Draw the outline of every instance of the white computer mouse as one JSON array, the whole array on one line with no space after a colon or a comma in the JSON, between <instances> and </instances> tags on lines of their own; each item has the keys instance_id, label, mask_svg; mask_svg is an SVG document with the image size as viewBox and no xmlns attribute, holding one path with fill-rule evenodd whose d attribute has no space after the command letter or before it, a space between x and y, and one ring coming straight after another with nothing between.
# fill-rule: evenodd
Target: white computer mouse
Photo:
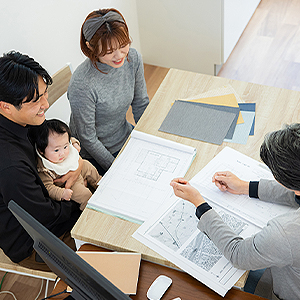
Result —
<instances>
[{"instance_id":1,"label":"white computer mouse","mask_svg":"<svg viewBox=\"0 0 300 300\"><path fill-rule=\"evenodd\" d=\"M160 300L163 295L170 286L172 283L172 279L164 275L160 275L155 279L149 288L147 294L147 298L150 300Z\"/></svg>"}]
</instances>

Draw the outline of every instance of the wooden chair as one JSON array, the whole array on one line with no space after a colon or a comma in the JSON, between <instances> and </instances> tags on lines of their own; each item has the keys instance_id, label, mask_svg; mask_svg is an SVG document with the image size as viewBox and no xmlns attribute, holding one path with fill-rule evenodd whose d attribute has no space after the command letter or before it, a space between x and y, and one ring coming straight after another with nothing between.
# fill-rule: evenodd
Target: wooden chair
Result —
<instances>
[{"instance_id":1,"label":"wooden chair","mask_svg":"<svg viewBox=\"0 0 300 300\"><path fill-rule=\"evenodd\" d=\"M54 281L57 277L55 273L35 270L23 267L17 264L12 262L4 253L0 248L0 270L2 271L39 278L46 280L46 284L45 297L47 296L48 292L48 288L49 280ZM55 102L57 100L67 91L70 79L72 74L70 64L68 64L61 69L52 76L53 80L53 84L49 86L48 93L49 94L48 98L49 106L53 105Z\"/></svg>"},{"instance_id":2,"label":"wooden chair","mask_svg":"<svg viewBox=\"0 0 300 300\"><path fill-rule=\"evenodd\" d=\"M29 276L31 277L45 279L46 281L45 298L48 294L48 290L49 280L55 281L57 277L55 273L35 270L24 267L12 262L4 253L2 249L0 249L0 269L1 271L13 273L21 275Z\"/></svg>"},{"instance_id":3,"label":"wooden chair","mask_svg":"<svg viewBox=\"0 0 300 300\"><path fill-rule=\"evenodd\" d=\"M68 86L72 75L71 66L70 64L66 64L63 68L58 71L52 76L53 82L53 84L49 86L48 91L49 96L48 97L49 107L65 93L67 92Z\"/></svg>"},{"instance_id":4,"label":"wooden chair","mask_svg":"<svg viewBox=\"0 0 300 300\"><path fill-rule=\"evenodd\" d=\"M65 66L53 75L53 84L48 87L49 94L48 99L49 104L49 108L45 113L46 119L52 119L54 118L59 119L69 125L69 122L71 111L69 102L66 96L66 92L68 88L69 82L71 78L72 74L70 63Z\"/></svg>"}]
</instances>

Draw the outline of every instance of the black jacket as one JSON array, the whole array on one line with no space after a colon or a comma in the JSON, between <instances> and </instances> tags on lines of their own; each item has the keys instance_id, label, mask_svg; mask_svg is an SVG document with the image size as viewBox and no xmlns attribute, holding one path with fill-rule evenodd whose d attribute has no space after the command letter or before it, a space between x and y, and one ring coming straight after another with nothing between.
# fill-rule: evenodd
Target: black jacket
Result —
<instances>
[{"instance_id":1,"label":"black jacket","mask_svg":"<svg viewBox=\"0 0 300 300\"><path fill-rule=\"evenodd\" d=\"M27 137L28 127L21 126L11 121L0 115L0 247L9 258L14 262L19 262L27 257L32 253L33 247L33 241L17 220L8 209L8 202L12 199L58 237L71 230L81 213L78 204L72 201L55 201L50 198L46 189L37 172L34 148Z\"/></svg>"}]
</instances>

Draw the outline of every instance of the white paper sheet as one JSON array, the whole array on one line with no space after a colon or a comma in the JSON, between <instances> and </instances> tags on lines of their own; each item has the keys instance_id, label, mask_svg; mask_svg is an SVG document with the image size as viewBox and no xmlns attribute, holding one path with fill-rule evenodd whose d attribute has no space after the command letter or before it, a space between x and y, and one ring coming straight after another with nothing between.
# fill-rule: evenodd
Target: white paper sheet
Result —
<instances>
[{"instance_id":1,"label":"white paper sheet","mask_svg":"<svg viewBox=\"0 0 300 300\"><path fill-rule=\"evenodd\" d=\"M233 267L207 237L197 229L198 220L195 215L195 207L190 203L173 196L172 204L166 204L161 211L143 224L132 236L164 257L215 291L222 296L232 287L244 272ZM273 179L272 174L266 166L241 153L230 148L226 147L197 174L189 183L199 190L206 200L220 215L223 219L236 233L245 238L256 233L266 224L268 220L280 214L290 211L289 207L268 203L244 196L221 192L212 182L212 176L217 171L231 171L244 180L259 180L260 178Z\"/></svg>"},{"instance_id":2,"label":"white paper sheet","mask_svg":"<svg viewBox=\"0 0 300 300\"><path fill-rule=\"evenodd\" d=\"M201 232L197 229L198 220L195 215L195 207L190 203L174 196L174 200L172 205L167 205L158 213L153 217L145 222L133 235L133 237L161 255L195 278L209 287L222 296L235 284L245 271L234 268L231 263L227 260L206 235ZM213 205L214 209L219 213L238 234L245 237L249 236L257 232L259 228L228 212L217 205Z\"/></svg>"},{"instance_id":3,"label":"white paper sheet","mask_svg":"<svg viewBox=\"0 0 300 300\"><path fill-rule=\"evenodd\" d=\"M250 222L261 228L266 225L269 220L279 215L292 211L294 209L290 207L262 201L258 199L251 198L245 195L235 195L228 192L221 192L212 181L212 176L218 171L230 171L243 180L250 181L257 181L261 178L268 179L274 179L272 174L266 165L255 160L229 147L226 147L216 156L197 174L191 179L190 184L197 188L204 197L208 198L210 203L215 203L241 216Z\"/></svg>"},{"instance_id":4,"label":"white paper sheet","mask_svg":"<svg viewBox=\"0 0 300 300\"><path fill-rule=\"evenodd\" d=\"M100 181L98 188L89 201L88 207L102 211L140 224L152 215L165 201L169 201L173 193L169 183L175 177L184 176L193 160L196 154L196 149L188 146L134 130L133 131L130 139L123 151Z\"/></svg>"}]
</instances>

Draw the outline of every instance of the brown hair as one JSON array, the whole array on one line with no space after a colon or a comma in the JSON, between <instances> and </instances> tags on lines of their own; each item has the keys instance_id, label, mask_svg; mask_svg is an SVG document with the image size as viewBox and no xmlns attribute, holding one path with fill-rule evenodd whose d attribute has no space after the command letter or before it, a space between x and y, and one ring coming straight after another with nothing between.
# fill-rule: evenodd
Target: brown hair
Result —
<instances>
[{"instance_id":1,"label":"brown hair","mask_svg":"<svg viewBox=\"0 0 300 300\"><path fill-rule=\"evenodd\" d=\"M118 10L110 8L112 9L100 9L96 11L91 12L86 18L83 24L89 19L104 15L108 13L109 11L113 11L121 15L125 23L117 21L106 22L102 25L99 28L91 39L89 43L92 49L89 48L86 43L87 41L83 34L83 25L82 25L81 29L80 44L82 52L90 59L95 67L101 72L97 67L98 57L106 55L109 50L113 50L112 41L116 40L120 47L127 46L125 45L131 44L131 39L129 35L128 27L122 14ZM101 51L99 54L99 39L101 44Z\"/></svg>"}]
</instances>

